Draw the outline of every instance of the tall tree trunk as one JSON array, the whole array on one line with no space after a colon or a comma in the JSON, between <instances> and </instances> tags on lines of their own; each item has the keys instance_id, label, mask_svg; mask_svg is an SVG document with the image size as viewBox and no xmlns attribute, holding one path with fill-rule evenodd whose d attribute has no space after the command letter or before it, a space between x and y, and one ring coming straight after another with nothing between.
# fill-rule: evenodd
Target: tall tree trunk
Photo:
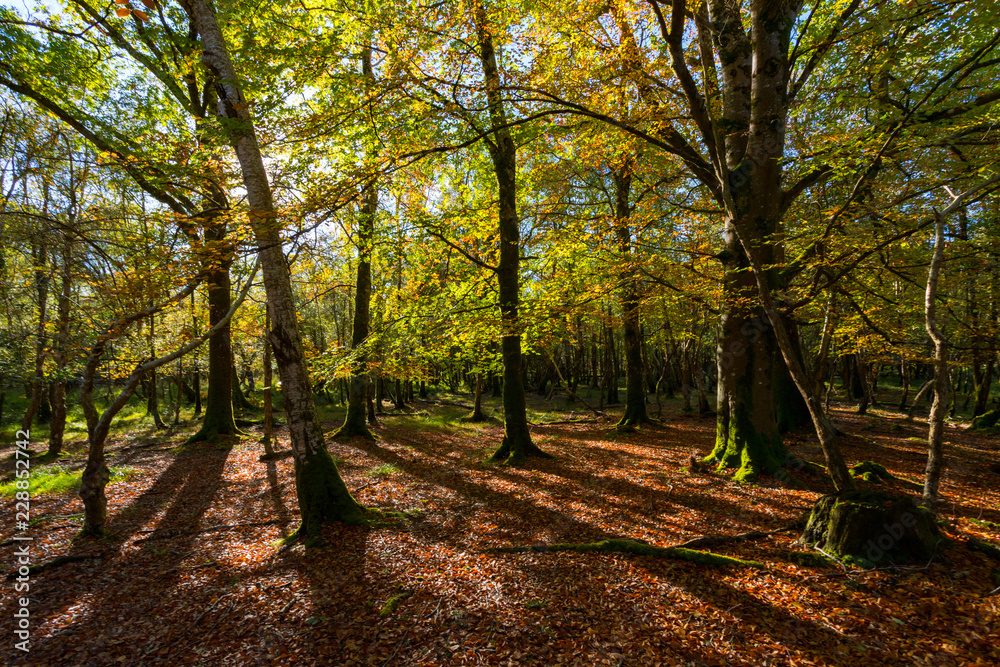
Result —
<instances>
[{"instance_id":1,"label":"tall tree trunk","mask_svg":"<svg viewBox=\"0 0 1000 667\"><path fill-rule=\"evenodd\" d=\"M352 339L352 347L355 352L348 394L348 408L344 422L332 437L350 437L359 436L369 439L374 439L366 421L366 408L370 389L368 380L367 353L361 349L370 333L370 304L372 291L371 268L371 255L375 220L378 204L376 181L372 178L363 187L360 213L356 235L358 256ZM371 48L369 44L362 50L362 69L366 90L370 93L374 83L374 75L371 62ZM374 136L370 136L368 140L369 159L374 160ZM374 127L369 132L374 135Z\"/></svg>"},{"instance_id":2,"label":"tall tree trunk","mask_svg":"<svg viewBox=\"0 0 1000 667\"><path fill-rule=\"evenodd\" d=\"M201 428L186 443L217 439L222 436L242 435L241 431L236 427L233 406L233 359L230 326L226 327L209 341L208 360L208 377L205 410ZM214 327L230 309L232 301L230 271L232 248L226 238L225 224L210 222L205 228L205 241L215 247L213 251L219 255L206 277L210 327Z\"/></svg>"},{"instance_id":3,"label":"tall tree trunk","mask_svg":"<svg viewBox=\"0 0 1000 667\"><path fill-rule=\"evenodd\" d=\"M834 428L827 418L772 292L783 287L777 268L785 262L781 223L783 212L782 168L789 97L791 31L801 5L795 0L750 5L749 32L744 31L743 22L730 4L709 0L712 21L721 31L717 41L721 61L724 133L705 116L704 106L694 109L708 126L704 131L705 139L725 146L725 150L716 149L714 167L721 172L720 197L725 209L724 294L725 302L719 351L720 381L716 448L709 458L723 466L739 464L737 478L746 479L781 466L786 457L773 413L772 367L783 358L794 383L806 403L837 491L853 490L854 484L834 437ZM683 66L682 34L673 31L668 39L675 68ZM740 305L753 298L754 291L761 308L751 310Z\"/></svg>"},{"instance_id":4,"label":"tall tree trunk","mask_svg":"<svg viewBox=\"0 0 1000 667\"><path fill-rule=\"evenodd\" d=\"M642 354L642 339L640 325L640 304L638 279L633 263L630 219L631 215L630 197L632 180L631 161L627 160L613 175L616 196L614 225L618 243L618 248L623 266L620 272L621 291L620 295L623 314L623 334L626 363L626 398L624 414L616 426L620 428L633 426L649 422L646 404L646 394L644 380L644 366Z\"/></svg>"},{"instance_id":5,"label":"tall tree trunk","mask_svg":"<svg viewBox=\"0 0 1000 667\"><path fill-rule=\"evenodd\" d=\"M264 412L263 443L266 454L274 454L272 445L273 431L272 371L272 351L269 337L266 332L270 330L270 318L265 304L265 334L263 338L264 353L263 370L263 379L264 385L263 394Z\"/></svg>"},{"instance_id":6,"label":"tall tree trunk","mask_svg":"<svg viewBox=\"0 0 1000 667\"><path fill-rule=\"evenodd\" d=\"M692 374L691 369L692 363L690 349L692 346L692 341L686 338L680 345L681 351L681 391L683 399L682 411L686 413L692 412L691 396L692 390Z\"/></svg>"},{"instance_id":7,"label":"tall tree trunk","mask_svg":"<svg viewBox=\"0 0 1000 667\"><path fill-rule=\"evenodd\" d=\"M56 374L57 378L53 384L51 396L52 412L48 450L48 456L53 457L58 456L62 449L67 415L65 369L68 362L68 352L70 329L71 293L72 285L72 236L68 231L64 233L61 257L61 288L57 308L57 328L53 356L56 366Z\"/></svg>"},{"instance_id":8,"label":"tall tree trunk","mask_svg":"<svg viewBox=\"0 0 1000 667\"><path fill-rule=\"evenodd\" d=\"M250 107L237 84L240 80L232 64L226 44L214 13L207 0L181 0L200 36L203 50L202 62L211 74L219 94L218 114L238 158L250 208L250 221L258 246L271 321L269 335L280 376L294 462L297 494L302 523L297 534L308 542L319 541L321 524L325 521L337 520L352 523L365 523L367 513L351 496L327 450L317 416L296 313L289 270L282 248L281 229L262 157L249 113Z\"/></svg>"},{"instance_id":9,"label":"tall tree trunk","mask_svg":"<svg viewBox=\"0 0 1000 667\"><path fill-rule=\"evenodd\" d=\"M34 280L36 292L36 301L38 317L36 324L36 340L34 360L33 376L29 398L29 403L22 420L21 431L29 432L43 397L44 381L43 372L46 353L46 337L45 332L47 317L48 292L50 279L50 273L46 265L48 257L47 242L43 234L40 244L32 247L34 263ZM48 200L48 190L46 186L44 199Z\"/></svg>"},{"instance_id":10,"label":"tall tree trunk","mask_svg":"<svg viewBox=\"0 0 1000 667\"><path fill-rule=\"evenodd\" d=\"M550 457L532 442L527 421L525 392L522 371L520 324L518 313L520 294L520 223L517 211L516 160L516 148L507 126L506 114L500 90L501 83L491 29L484 6L478 0L474 6L476 31L485 81L489 114L493 132L492 137L484 137L493 165L498 188L499 208L499 260L496 270L501 320L501 345L504 373L503 395L504 417L504 435L500 446L491 457L491 461L518 464L528 457Z\"/></svg>"},{"instance_id":11,"label":"tall tree trunk","mask_svg":"<svg viewBox=\"0 0 1000 667\"><path fill-rule=\"evenodd\" d=\"M935 226L935 246L929 270L925 298L925 327L934 345L935 354L934 369L934 399L928 420L928 454L923 491L923 504L930 509L936 509L939 493L940 474L944 462L942 436L949 389L948 372L948 355L947 342L937 324L936 305L939 278L943 261L944 231L944 217L938 214Z\"/></svg>"},{"instance_id":12,"label":"tall tree trunk","mask_svg":"<svg viewBox=\"0 0 1000 667\"><path fill-rule=\"evenodd\" d=\"M159 412L158 401L157 375L155 369L151 369L147 376L147 414L152 417L154 424L157 429L162 429L166 428ZM148 339L150 359L156 358L155 343L155 316L151 316L149 320L148 331Z\"/></svg>"}]
</instances>

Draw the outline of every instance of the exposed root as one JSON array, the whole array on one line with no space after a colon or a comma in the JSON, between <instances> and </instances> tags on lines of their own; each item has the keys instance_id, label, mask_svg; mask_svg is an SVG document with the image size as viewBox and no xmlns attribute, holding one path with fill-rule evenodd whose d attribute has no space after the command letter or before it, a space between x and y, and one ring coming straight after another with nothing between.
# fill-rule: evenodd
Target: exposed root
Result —
<instances>
[{"instance_id":1,"label":"exposed root","mask_svg":"<svg viewBox=\"0 0 1000 667\"><path fill-rule=\"evenodd\" d=\"M681 546L667 547L660 547L629 539L615 538L592 543L583 543L504 547L495 548L488 551L495 553L557 552L562 551L612 553L626 553L636 555L679 559L705 565L722 566L738 566L758 568L765 568L761 562L739 559L709 552L695 550Z\"/></svg>"},{"instance_id":2,"label":"exposed root","mask_svg":"<svg viewBox=\"0 0 1000 667\"><path fill-rule=\"evenodd\" d=\"M103 556L90 554L81 554L77 555L68 555L60 556L46 562L33 565L28 568L29 576L34 576L42 571L70 563L93 559L99 559ZM14 579L18 574L18 570L17 569L7 574L6 579L9 581Z\"/></svg>"}]
</instances>

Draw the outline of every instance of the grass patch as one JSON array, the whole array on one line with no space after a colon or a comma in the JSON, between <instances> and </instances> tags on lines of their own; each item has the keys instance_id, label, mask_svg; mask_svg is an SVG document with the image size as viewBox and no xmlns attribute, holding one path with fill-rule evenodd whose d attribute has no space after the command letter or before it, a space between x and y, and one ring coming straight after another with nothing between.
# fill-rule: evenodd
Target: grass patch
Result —
<instances>
[{"instance_id":1,"label":"grass patch","mask_svg":"<svg viewBox=\"0 0 1000 667\"><path fill-rule=\"evenodd\" d=\"M32 470L27 491L33 496L49 493L59 493L79 489L83 470L72 471L62 466L56 465ZM137 472L134 468L123 466L111 466L108 485L125 480ZM26 490L17 488L17 480L13 480L4 484L0 484L0 495L14 497L17 492Z\"/></svg>"},{"instance_id":2,"label":"grass patch","mask_svg":"<svg viewBox=\"0 0 1000 667\"><path fill-rule=\"evenodd\" d=\"M392 464L384 464L370 469L365 472L365 476L370 477L388 477L394 474L402 471L396 466Z\"/></svg>"}]
</instances>

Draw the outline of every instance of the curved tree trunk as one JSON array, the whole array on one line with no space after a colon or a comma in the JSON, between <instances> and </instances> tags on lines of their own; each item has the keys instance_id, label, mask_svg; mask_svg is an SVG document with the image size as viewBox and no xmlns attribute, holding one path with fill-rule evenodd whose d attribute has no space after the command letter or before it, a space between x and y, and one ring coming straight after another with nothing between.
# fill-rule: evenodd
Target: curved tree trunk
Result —
<instances>
[{"instance_id":1,"label":"curved tree trunk","mask_svg":"<svg viewBox=\"0 0 1000 667\"><path fill-rule=\"evenodd\" d=\"M935 246L929 270L925 296L925 327L934 344L935 353L934 372L934 398L928 421L928 458L926 467L922 502L930 509L935 510L938 500L941 469L943 465L943 449L942 436L949 389L947 343L937 324L936 313L936 304L938 285L943 259L944 233L944 217L938 214L935 229Z\"/></svg>"}]
</instances>

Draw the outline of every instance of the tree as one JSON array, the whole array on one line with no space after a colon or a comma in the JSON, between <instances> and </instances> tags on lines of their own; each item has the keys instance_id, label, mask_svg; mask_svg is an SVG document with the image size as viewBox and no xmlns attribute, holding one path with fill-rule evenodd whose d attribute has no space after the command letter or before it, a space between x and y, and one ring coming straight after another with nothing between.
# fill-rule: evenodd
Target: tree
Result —
<instances>
[{"instance_id":1,"label":"tree","mask_svg":"<svg viewBox=\"0 0 1000 667\"><path fill-rule=\"evenodd\" d=\"M202 60L219 92L217 112L221 125L236 153L250 205L250 222L257 244L267 296L267 306L271 324L269 338L279 372L295 467L296 487L302 522L297 534L309 543L319 539L321 524L326 521L365 522L365 510L353 499L327 450L318 420L296 314L288 267L283 253L278 218L246 99L239 86L239 79L230 59L229 51L213 10L205 0L184 0L183 5L199 35L202 48Z\"/></svg>"}]
</instances>

